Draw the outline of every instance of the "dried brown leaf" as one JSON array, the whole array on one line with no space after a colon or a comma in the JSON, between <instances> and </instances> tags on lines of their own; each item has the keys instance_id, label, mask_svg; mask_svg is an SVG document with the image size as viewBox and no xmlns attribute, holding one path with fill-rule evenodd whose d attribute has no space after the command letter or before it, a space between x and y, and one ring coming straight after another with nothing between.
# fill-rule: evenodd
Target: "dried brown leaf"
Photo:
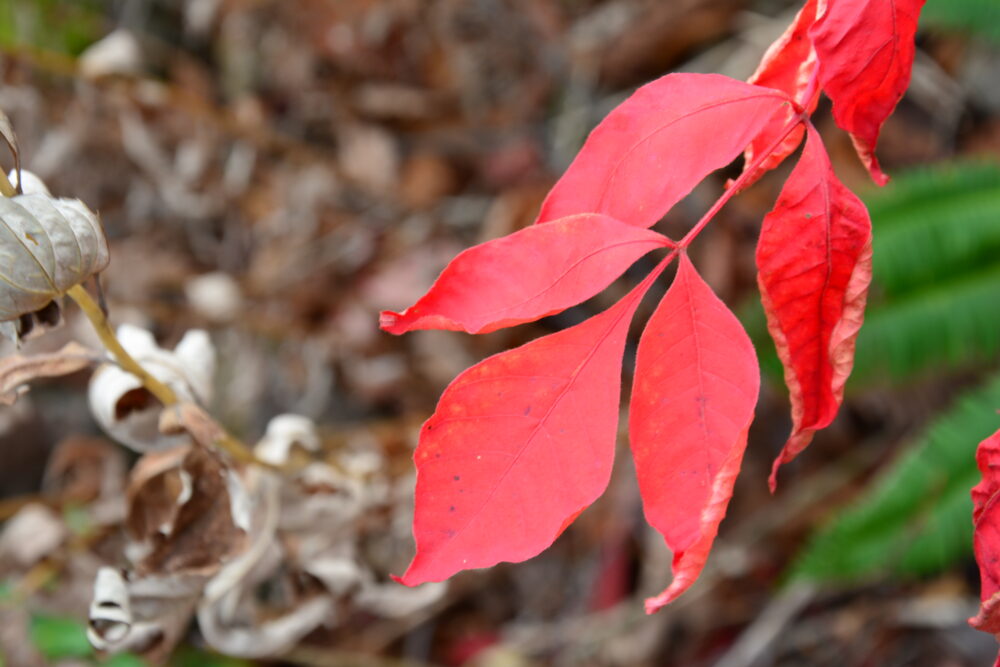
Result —
<instances>
[{"instance_id":1,"label":"dried brown leaf","mask_svg":"<svg viewBox=\"0 0 1000 667\"><path fill-rule=\"evenodd\" d=\"M44 472L43 487L44 492L65 502L86 503L97 500L107 500L119 504L122 498L126 473L126 462L122 449L103 439L78 435L72 435L58 443L48 458Z\"/></svg>"},{"instance_id":2,"label":"dried brown leaf","mask_svg":"<svg viewBox=\"0 0 1000 667\"><path fill-rule=\"evenodd\" d=\"M98 361L99 357L92 351L74 342L71 342L56 352L28 356L16 355L0 359L0 404L11 405L16 401L21 392L19 388L26 383L34 379L46 377L59 377L79 371Z\"/></svg>"},{"instance_id":3,"label":"dried brown leaf","mask_svg":"<svg viewBox=\"0 0 1000 667\"><path fill-rule=\"evenodd\" d=\"M185 490L190 494L190 478L186 483L182 467L184 460L192 448L187 445L147 453L138 460L132 470L126 492L127 514L125 522L125 528L130 538L137 543L147 543L159 535L168 534L173 531L177 515L184 500Z\"/></svg>"},{"instance_id":4,"label":"dried brown leaf","mask_svg":"<svg viewBox=\"0 0 1000 667\"><path fill-rule=\"evenodd\" d=\"M224 462L215 453L200 447L192 447L184 457L177 475L180 486L174 501L179 507L168 532L152 533L148 551L135 566L139 575L201 574L206 575L214 574L226 562L246 549L247 533L239 528L233 516L231 490L232 478ZM147 497L138 493L132 502L159 502L164 496L154 493ZM145 507L144 511L148 517L151 511Z\"/></svg>"},{"instance_id":5,"label":"dried brown leaf","mask_svg":"<svg viewBox=\"0 0 1000 667\"><path fill-rule=\"evenodd\" d=\"M162 664L186 631L205 578L201 576L175 576L138 578L111 568L100 568L95 579L89 614L88 638L93 646L99 650L114 653L129 651L142 657L150 664Z\"/></svg>"},{"instance_id":6,"label":"dried brown leaf","mask_svg":"<svg viewBox=\"0 0 1000 667\"><path fill-rule=\"evenodd\" d=\"M143 387L141 380L117 366L105 363L93 374L88 390L88 397L92 413L100 426L114 439L137 451L141 452L186 444L187 437L167 437L157 428L162 406ZM123 325L116 331L123 347L151 374L172 389L182 401L210 402L212 392L212 379L215 367L215 351L208 334L200 330L189 330L172 351L159 347L151 333L135 326Z\"/></svg>"},{"instance_id":7,"label":"dried brown leaf","mask_svg":"<svg viewBox=\"0 0 1000 667\"><path fill-rule=\"evenodd\" d=\"M103 229L96 215L78 200L53 198L40 192L0 198L0 320L13 320L23 315L37 311L72 287L104 269L109 261L108 248Z\"/></svg>"}]
</instances>

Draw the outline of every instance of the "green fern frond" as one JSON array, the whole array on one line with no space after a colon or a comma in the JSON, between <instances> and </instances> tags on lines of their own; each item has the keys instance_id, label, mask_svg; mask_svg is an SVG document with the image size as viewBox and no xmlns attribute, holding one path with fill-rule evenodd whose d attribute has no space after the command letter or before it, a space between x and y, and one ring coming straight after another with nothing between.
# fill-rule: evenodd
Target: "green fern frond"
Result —
<instances>
[{"instance_id":1,"label":"green fern frond","mask_svg":"<svg viewBox=\"0 0 1000 667\"><path fill-rule=\"evenodd\" d=\"M981 36L1000 43L1000 5L994 0L928 0L923 9L920 20L921 26L962 31Z\"/></svg>"},{"instance_id":2,"label":"green fern frond","mask_svg":"<svg viewBox=\"0 0 1000 667\"><path fill-rule=\"evenodd\" d=\"M943 192L940 184L934 197L917 196L914 201L903 199L914 183L924 179L905 180L900 192L893 192L896 201L886 199L870 208L873 222L873 272L876 288L876 298L885 299L917 291L926 286L977 267L995 265L1000 253L1000 166L989 164L989 170L977 172L979 176L992 176L975 186L971 183ZM948 176L955 172L944 171L941 176Z\"/></svg>"},{"instance_id":3,"label":"green fern frond","mask_svg":"<svg viewBox=\"0 0 1000 667\"><path fill-rule=\"evenodd\" d=\"M986 385L965 395L949 410L934 421L924 434L862 497L813 537L791 569L791 579L834 580L856 580L888 574L917 575L938 571L971 553L972 533L970 489L979 480L974 456L977 444L1000 426L1000 377L998 373Z\"/></svg>"},{"instance_id":4,"label":"green fern frond","mask_svg":"<svg viewBox=\"0 0 1000 667\"><path fill-rule=\"evenodd\" d=\"M893 174L893 179L887 187L879 188L870 186L860 193L873 219L884 227L896 223L902 223L921 213L922 207L942 199L981 191L985 189L996 189L1000 180L1000 166L996 160L984 159L939 164L911 169L901 174Z\"/></svg>"},{"instance_id":5,"label":"green fern frond","mask_svg":"<svg viewBox=\"0 0 1000 667\"><path fill-rule=\"evenodd\" d=\"M995 263L992 268L974 273L959 275L951 280L936 283L933 287L869 309L858 337L851 387L883 379L901 381L932 369L963 366L992 359L1000 348L1000 263Z\"/></svg>"}]
</instances>

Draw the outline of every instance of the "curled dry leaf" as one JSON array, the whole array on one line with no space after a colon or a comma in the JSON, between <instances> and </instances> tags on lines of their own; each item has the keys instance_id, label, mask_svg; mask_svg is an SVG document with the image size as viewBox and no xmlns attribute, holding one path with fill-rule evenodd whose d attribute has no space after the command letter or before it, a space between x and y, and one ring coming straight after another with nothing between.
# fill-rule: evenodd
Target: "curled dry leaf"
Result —
<instances>
[{"instance_id":1,"label":"curled dry leaf","mask_svg":"<svg viewBox=\"0 0 1000 667\"><path fill-rule=\"evenodd\" d=\"M326 596L316 596L301 603L286 614L263 622L241 626L231 623L232 619L218 616L223 609L222 605L210 605L199 608L198 615L199 627L210 645L226 654L247 657L260 657L280 654L291 648L303 637L324 622L332 622L334 618L334 600Z\"/></svg>"},{"instance_id":2,"label":"curled dry leaf","mask_svg":"<svg viewBox=\"0 0 1000 667\"><path fill-rule=\"evenodd\" d=\"M70 374L83 369L99 360L97 354L74 342L70 342L58 351L30 356L14 355L0 359L0 404L12 405L24 390L23 385L36 378L57 377Z\"/></svg>"},{"instance_id":3,"label":"curled dry leaf","mask_svg":"<svg viewBox=\"0 0 1000 667\"><path fill-rule=\"evenodd\" d=\"M298 446L312 452L316 452L320 446L320 441L314 423L305 416L291 414L283 414L272 418L269 422L264 436L254 448L255 455L261 460L276 465L281 465L287 463L294 447Z\"/></svg>"},{"instance_id":4,"label":"curled dry leaf","mask_svg":"<svg viewBox=\"0 0 1000 667\"><path fill-rule=\"evenodd\" d=\"M334 619L335 599L317 588L304 595L291 592L299 587L281 586L275 587L288 593L278 609L257 599L257 592L261 585L287 575L288 555L276 542L280 515L280 479L266 471L254 470L248 477L249 496L254 507L250 544L244 552L225 565L208 583L197 611L199 627L209 644L224 653L246 657L261 657L283 653L323 622L330 622Z\"/></svg>"},{"instance_id":5,"label":"curled dry leaf","mask_svg":"<svg viewBox=\"0 0 1000 667\"><path fill-rule=\"evenodd\" d=\"M137 377L112 364L104 364L94 373L89 386L88 395L91 411L98 423L109 436L137 451L141 452L183 444L187 438L161 433L158 422L161 406L148 392ZM216 364L215 350L207 333L200 330L189 330L173 350L165 350L157 345L151 333L135 326L122 325L117 332L121 344L148 372L171 388L181 401L208 403L212 397L212 380Z\"/></svg>"},{"instance_id":6,"label":"curled dry leaf","mask_svg":"<svg viewBox=\"0 0 1000 667\"><path fill-rule=\"evenodd\" d=\"M394 506L409 507L413 486L405 483L406 493L389 494L381 455L373 449L339 452L334 463L314 462L292 474L277 475L255 464L234 471L212 452L196 443L147 453L135 465L127 491L126 552L134 567L126 574L111 570L96 587L89 635L96 648L114 652L130 650L153 662L167 655L195 613L206 644L229 655L260 657L281 655L316 628L336 622L339 613L356 609L391 618L412 613L440 599L447 587L442 584L406 590L389 582L361 544L374 529L384 537L385 525L369 526L368 516ZM282 415L273 419L255 451L259 455L269 453L274 463L284 463L293 447L320 448L314 422L298 415ZM176 410L163 410L163 425L174 431L185 430L196 441L212 438L213 421L196 406L181 403ZM395 539L403 539L406 531L401 529Z\"/></svg>"},{"instance_id":7,"label":"curled dry leaf","mask_svg":"<svg viewBox=\"0 0 1000 667\"><path fill-rule=\"evenodd\" d=\"M204 581L202 576L132 577L112 568L101 568L95 580L93 599L89 610L88 639L97 650L113 653L129 651L142 657L151 664L162 663L187 629L193 609Z\"/></svg>"},{"instance_id":8,"label":"curled dry leaf","mask_svg":"<svg viewBox=\"0 0 1000 667\"><path fill-rule=\"evenodd\" d=\"M243 551L246 545L246 532L237 525L233 517L231 488L232 480L223 461L212 452L200 447L183 447L167 451L146 454L138 463L127 493L128 505L126 528L131 541L129 552L139 575L212 575L227 561Z\"/></svg>"},{"instance_id":9,"label":"curled dry leaf","mask_svg":"<svg viewBox=\"0 0 1000 667\"><path fill-rule=\"evenodd\" d=\"M134 568L124 575L114 570L103 570L98 574L90 617L89 639L96 648L112 652L133 651L154 662L165 658L184 632L207 582L229 562L239 557L247 547L247 534L234 517L234 496L239 484L231 470L214 453L195 444L146 453L134 467L126 493L127 515L125 519L126 553Z\"/></svg>"},{"instance_id":10,"label":"curled dry leaf","mask_svg":"<svg viewBox=\"0 0 1000 667\"><path fill-rule=\"evenodd\" d=\"M135 545L147 545L157 535L165 535L172 532L180 507L191 492L191 477L181 469L184 458L191 450L190 446L186 445L148 453L138 460L132 470L126 492L127 515L125 521L125 531Z\"/></svg>"},{"instance_id":11,"label":"curled dry leaf","mask_svg":"<svg viewBox=\"0 0 1000 667\"><path fill-rule=\"evenodd\" d=\"M97 574L94 585L94 594L89 610L88 638L92 645L101 650L105 650L125 639L131 629L132 615L127 584L119 571L108 567L102 567Z\"/></svg>"},{"instance_id":12,"label":"curled dry leaf","mask_svg":"<svg viewBox=\"0 0 1000 667\"><path fill-rule=\"evenodd\" d=\"M20 333L17 321L0 321L0 336L16 344L19 341Z\"/></svg>"},{"instance_id":13,"label":"curled dry leaf","mask_svg":"<svg viewBox=\"0 0 1000 667\"><path fill-rule=\"evenodd\" d=\"M108 248L103 229L96 215L78 200L54 198L42 192L0 198L0 321L10 321L43 308L70 288L104 269L109 261Z\"/></svg>"}]
</instances>

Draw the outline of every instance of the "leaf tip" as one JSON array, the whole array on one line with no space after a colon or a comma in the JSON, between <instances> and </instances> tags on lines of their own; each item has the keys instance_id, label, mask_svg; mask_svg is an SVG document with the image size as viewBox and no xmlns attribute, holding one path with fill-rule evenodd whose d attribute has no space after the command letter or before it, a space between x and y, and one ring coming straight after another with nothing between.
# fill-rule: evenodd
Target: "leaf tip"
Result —
<instances>
[{"instance_id":1,"label":"leaf tip","mask_svg":"<svg viewBox=\"0 0 1000 667\"><path fill-rule=\"evenodd\" d=\"M400 327L402 316L402 314L391 311L381 311L379 315L379 327L384 331L397 335L404 332Z\"/></svg>"},{"instance_id":2,"label":"leaf tip","mask_svg":"<svg viewBox=\"0 0 1000 667\"><path fill-rule=\"evenodd\" d=\"M874 169L871 173L873 181L879 186L883 187L889 183L890 177L879 169Z\"/></svg>"},{"instance_id":3,"label":"leaf tip","mask_svg":"<svg viewBox=\"0 0 1000 667\"><path fill-rule=\"evenodd\" d=\"M429 581L429 578L423 577L415 576L413 572L413 563L401 576L399 575L389 574L390 578L395 582L408 587L415 587L420 585Z\"/></svg>"},{"instance_id":4,"label":"leaf tip","mask_svg":"<svg viewBox=\"0 0 1000 667\"><path fill-rule=\"evenodd\" d=\"M659 611L672 602L684 592L692 582L683 577L681 582L675 579L668 588L658 595L653 597L647 598L644 603L644 610L647 615L651 615Z\"/></svg>"},{"instance_id":5,"label":"leaf tip","mask_svg":"<svg viewBox=\"0 0 1000 667\"><path fill-rule=\"evenodd\" d=\"M876 157L869 152L866 154L862 154L862 160L867 168L871 178L876 185L883 187L888 184L890 178L882 169ZM859 153L862 151L859 147Z\"/></svg>"},{"instance_id":6,"label":"leaf tip","mask_svg":"<svg viewBox=\"0 0 1000 667\"><path fill-rule=\"evenodd\" d=\"M773 496L776 492L777 484L777 474L782 462L780 457L774 461L771 472L768 479L768 485L769 491Z\"/></svg>"}]
</instances>

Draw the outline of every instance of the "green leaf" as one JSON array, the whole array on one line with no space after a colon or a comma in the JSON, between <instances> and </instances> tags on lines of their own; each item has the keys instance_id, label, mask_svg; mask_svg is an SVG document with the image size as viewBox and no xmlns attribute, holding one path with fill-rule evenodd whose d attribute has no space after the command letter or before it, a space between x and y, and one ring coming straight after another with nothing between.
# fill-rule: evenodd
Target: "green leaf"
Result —
<instances>
[{"instance_id":1,"label":"green leaf","mask_svg":"<svg viewBox=\"0 0 1000 667\"><path fill-rule=\"evenodd\" d=\"M941 280L975 269L994 265L1000 249L1000 166L989 162L953 165L904 175L900 184L886 193L873 194L866 202L873 220L873 275L876 279L877 299L888 300L900 295L917 292Z\"/></svg>"},{"instance_id":2,"label":"green leaf","mask_svg":"<svg viewBox=\"0 0 1000 667\"><path fill-rule=\"evenodd\" d=\"M887 371L893 380L900 382L932 369L965 367L974 362L987 362L994 358L1000 345L1000 264L990 269L961 274L902 299L871 307L867 313L857 343L854 374L850 386L855 387L881 379Z\"/></svg>"},{"instance_id":3,"label":"green leaf","mask_svg":"<svg viewBox=\"0 0 1000 667\"><path fill-rule=\"evenodd\" d=\"M124 653L112 656L105 660L98 663L104 667L147 667L147 663L139 657L131 654Z\"/></svg>"},{"instance_id":4,"label":"green leaf","mask_svg":"<svg viewBox=\"0 0 1000 667\"><path fill-rule=\"evenodd\" d=\"M926 431L864 494L813 537L791 569L792 579L835 580L858 580L887 574L920 575L938 571L971 554L972 542L971 502L969 491L979 478L974 455L977 444L1000 426L1000 374L996 374L986 385L964 395L946 412L937 418Z\"/></svg>"},{"instance_id":5,"label":"green leaf","mask_svg":"<svg viewBox=\"0 0 1000 667\"><path fill-rule=\"evenodd\" d=\"M170 667L253 667L254 663L242 659L224 656L216 653L207 652L188 645L182 645L175 651L169 663Z\"/></svg>"},{"instance_id":6,"label":"green leaf","mask_svg":"<svg viewBox=\"0 0 1000 667\"><path fill-rule=\"evenodd\" d=\"M92 656L94 652L86 636L86 629L83 623L73 618L43 615L32 615L29 632L32 643L47 659L54 660L68 658L84 658Z\"/></svg>"},{"instance_id":7,"label":"green leaf","mask_svg":"<svg viewBox=\"0 0 1000 667\"><path fill-rule=\"evenodd\" d=\"M35 49L50 50L68 54L78 54L108 30L103 14L105 10L99 0L74 0L70 3L63 0L33 0L26 2L2 0L0 4L0 46L30 46Z\"/></svg>"}]
</instances>

